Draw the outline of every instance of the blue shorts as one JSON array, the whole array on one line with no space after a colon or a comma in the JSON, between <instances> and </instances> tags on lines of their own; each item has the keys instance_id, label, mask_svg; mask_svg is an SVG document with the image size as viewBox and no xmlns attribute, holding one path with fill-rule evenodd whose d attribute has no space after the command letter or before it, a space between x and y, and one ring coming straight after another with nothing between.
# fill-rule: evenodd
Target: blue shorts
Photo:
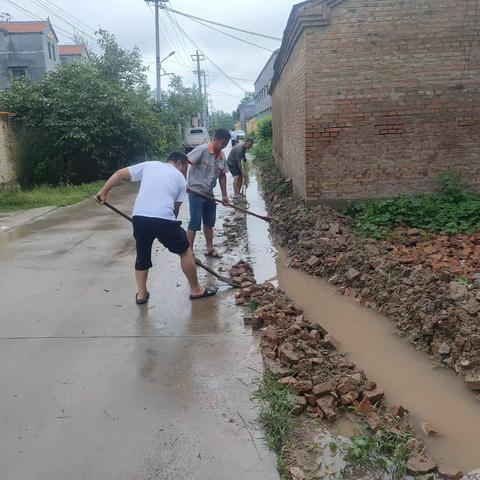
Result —
<instances>
[{"instance_id":1,"label":"blue shorts","mask_svg":"<svg viewBox=\"0 0 480 480\"><path fill-rule=\"evenodd\" d=\"M189 194L190 222L187 228L192 231L200 231L202 223L207 226L212 228L215 226L216 216L216 203L202 198L194 194L190 193Z\"/></svg>"}]
</instances>

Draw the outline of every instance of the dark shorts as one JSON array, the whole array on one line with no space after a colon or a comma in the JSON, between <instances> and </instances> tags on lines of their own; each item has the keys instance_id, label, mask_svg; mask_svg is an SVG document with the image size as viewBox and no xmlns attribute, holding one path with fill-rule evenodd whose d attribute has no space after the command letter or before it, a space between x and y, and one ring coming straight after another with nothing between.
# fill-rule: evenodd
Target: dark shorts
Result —
<instances>
[{"instance_id":1,"label":"dark shorts","mask_svg":"<svg viewBox=\"0 0 480 480\"><path fill-rule=\"evenodd\" d=\"M241 170L239 169L238 165L232 165L228 164L228 168L233 177L241 176L242 174Z\"/></svg>"},{"instance_id":2,"label":"dark shorts","mask_svg":"<svg viewBox=\"0 0 480 480\"><path fill-rule=\"evenodd\" d=\"M202 223L207 226L212 228L215 226L216 216L216 203L202 198L194 194L190 193L189 194L190 221L188 229L192 231L200 231Z\"/></svg>"},{"instance_id":3,"label":"dark shorts","mask_svg":"<svg viewBox=\"0 0 480 480\"><path fill-rule=\"evenodd\" d=\"M152 246L155 239L158 239L160 243L166 247L170 252L181 255L188 250L189 244L186 233L181 227L181 222L157 218L153 218L140 216L134 216L132 220L134 237L136 241L137 256L135 266L135 270L144 271L152 268L151 254Z\"/></svg>"}]
</instances>

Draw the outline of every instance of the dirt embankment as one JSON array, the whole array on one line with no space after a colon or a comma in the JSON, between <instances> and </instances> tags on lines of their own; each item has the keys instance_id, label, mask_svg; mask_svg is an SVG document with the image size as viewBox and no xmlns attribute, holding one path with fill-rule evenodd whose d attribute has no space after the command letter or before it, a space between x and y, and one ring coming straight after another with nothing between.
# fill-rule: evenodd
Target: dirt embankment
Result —
<instances>
[{"instance_id":1,"label":"dirt embankment","mask_svg":"<svg viewBox=\"0 0 480 480\"><path fill-rule=\"evenodd\" d=\"M411 229L404 232L405 240L402 244L370 240L356 236L352 219L326 207L305 208L293 195L291 185L270 168L262 172L267 207L273 219L272 231L289 255L291 266L315 276L324 277L341 292L390 317L404 336L418 347L428 352L438 362L464 376L469 387L475 390L480 389L480 279L469 285L466 278L474 279L479 259L474 257L480 250L480 236L433 237L424 241L419 231Z\"/></svg>"}]
</instances>

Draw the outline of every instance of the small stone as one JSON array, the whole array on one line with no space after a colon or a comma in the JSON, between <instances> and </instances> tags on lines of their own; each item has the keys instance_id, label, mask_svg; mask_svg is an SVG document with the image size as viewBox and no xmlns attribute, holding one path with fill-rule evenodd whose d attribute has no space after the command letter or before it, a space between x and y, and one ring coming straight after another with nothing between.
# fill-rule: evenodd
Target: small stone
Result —
<instances>
[{"instance_id":1,"label":"small stone","mask_svg":"<svg viewBox=\"0 0 480 480\"><path fill-rule=\"evenodd\" d=\"M305 475L302 470L298 467L292 467L290 470L290 474L292 478L292 480L304 480L306 479Z\"/></svg>"},{"instance_id":2,"label":"small stone","mask_svg":"<svg viewBox=\"0 0 480 480\"><path fill-rule=\"evenodd\" d=\"M364 390L369 391L375 390L377 387L377 386L376 382L368 380L364 383L363 388Z\"/></svg>"},{"instance_id":3,"label":"small stone","mask_svg":"<svg viewBox=\"0 0 480 480\"><path fill-rule=\"evenodd\" d=\"M450 354L451 350L451 347L445 342L444 342L439 346L438 351L438 353L441 355L446 355Z\"/></svg>"},{"instance_id":4,"label":"small stone","mask_svg":"<svg viewBox=\"0 0 480 480\"><path fill-rule=\"evenodd\" d=\"M340 344L334 337L329 334L328 334L326 335L325 336L323 342L326 348L337 350L340 348Z\"/></svg>"},{"instance_id":5,"label":"small stone","mask_svg":"<svg viewBox=\"0 0 480 480\"><path fill-rule=\"evenodd\" d=\"M463 476L463 472L457 469L453 469L448 467L444 465L439 465L438 469L438 473L442 478L450 480L461 480Z\"/></svg>"},{"instance_id":6,"label":"small stone","mask_svg":"<svg viewBox=\"0 0 480 480\"><path fill-rule=\"evenodd\" d=\"M477 315L480 311L480 304L477 300L473 299L472 299L462 306L463 309L472 316L473 316Z\"/></svg>"},{"instance_id":7,"label":"small stone","mask_svg":"<svg viewBox=\"0 0 480 480\"><path fill-rule=\"evenodd\" d=\"M361 272L353 268L350 268L346 273L345 275L348 281L352 282L358 280L361 276Z\"/></svg>"},{"instance_id":8,"label":"small stone","mask_svg":"<svg viewBox=\"0 0 480 480\"><path fill-rule=\"evenodd\" d=\"M237 298L235 302L237 306L241 306L245 304L246 303L246 299L242 297L238 297L240 298Z\"/></svg>"},{"instance_id":9,"label":"small stone","mask_svg":"<svg viewBox=\"0 0 480 480\"><path fill-rule=\"evenodd\" d=\"M376 388L376 389L369 391L365 391L364 389L363 393L364 397L368 399L370 403L375 404L383 400L384 396L384 390L380 388Z\"/></svg>"},{"instance_id":10,"label":"small stone","mask_svg":"<svg viewBox=\"0 0 480 480\"><path fill-rule=\"evenodd\" d=\"M315 366L319 366L323 364L324 364L325 360L321 357L314 357L309 360L311 360L313 365Z\"/></svg>"},{"instance_id":11,"label":"small stone","mask_svg":"<svg viewBox=\"0 0 480 480\"><path fill-rule=\"evenodd\" d=\"M318 330L317 330L314 329L309 332L309 336L311 337L318 342L321 341L322 338L321 335Z\"/></svg>"},{"instance_id":12,"label":"small stone","mask_svg":"<svg viewBox=\"0 0 480 480\"><path fill-rule=\"evenodd\" d=\"M302 329L296 324L292 324L288 329L284 331L283 335L286 337L296 335L302 332Z\"/></svg>"},{"instance_id":13,"label":"small stone","mask_svg":"<svg viewBox=\"0 0 480 480\"><path fill-rule=\"evenodd\" d=\"M287 376L289 377L284 377L278 380L278 383L282 385L289 386L287 387L293 388L298 382L299 381L295 378L291 376Z\"/></svg>"},{"instance_id":14,"label":"small stone","mask_svg":"<svg viewBox=\"0 0 480 480\"><path fill-rule=\"evenodd\" d=\"M294 415L299 415L303 413L307 407L307 403L304 397L295 395L290 397L293 406L292 407L291 413Z\"/></svg>"},{"instance_id":15,"label":"small stone","mask_svg":"<svg viewBox=\"0 0 480 480\"><path fill-rule=\"evenodd\" d=\"M476 373L470 373L465 376L465 381L468 387L472 390L480 390L480 372Z\"/></svg>"},{"instance_id":16,"label":"small stone","mask_svg":"<svg viewBox=\"0 0 480 480\"><path fill-rule=\"evenodd\" d=\"M467 287L467 286L461 283L454 281L453 281L449 283L449 287L448 298L452 300L457 301L462 299L466 297L468 292Z\"/></svg>"},{"instance_id":17,"label":"small stone","mask_svg":"<svg viewBox=\"0 0 480 480\"><path fill-rule=\"evenodd\" d=\"M335 397L334 396L329 394L322 397L317 400L317 404L325 413L325 409L334 409L337 401Z\"/></svg>"},{"instance_id":18,"label":"small stone","mask_svg":"<svg viewBox=\"0 0 480 480\"><path fill-rule=\"evenodd\" d=\"M421 422L421 427L426 436L439 436L440 434L439 432L435 431L431 425L427 422Z\"/></svg>"},{"instance_id":19,"label":"small stone","mask_svg":"<svg viewBox=\"0 0 480 480\"><path fill-rule=\"evenodd\" d=\"M313 255L306 263L309 267L314 268L318 267L321 264L322 260L316 256Z\"/></svg>"},{"instance_id":20,"label":"small stone","mask_svg":"<svg viewBox=\"0 0 480 480\"><path fill-rule=\"evenodd\" d=\"M329 394L333 391L335 391L335 386L330 382L326 382L324 383L318 384L313 387L312 392L315 395L319 397Z\"/></svg>"},{"instance_id":21,"label":"small stone","mask_svg":"<svg viewBox=\"0 0 480 480\"><path fill-rule=\"evenodd\" d=\"M294 348L293 345L287 343L287 344L282 345L279 350L279 356L282 361L289 364L294 364L299 362L299 357Z\"/></svg>"},{"instance_id":22,"label":"small stone","mask_svg":"<svg viewBox=\"0 0 480 480\"><path fill-rule=\"evenodd\" d=\"M397 418L402 418L409 413L407 409L400 405L392 405L388 410L388 412L392 415Z\"/></svg>"},{"instance_id":23,"label":"small stone","mask_svg":"<svg viewBox=\"0 0 480 480\"><path fill-rule=\"evenodd\" d=\"M308 380L298 380L296 384L292 387L297 393L302 394L309 392L312 390L312 382Z\"/></svg>"},{"instance_id":24,"label":"small stone","mask_svg":"<svg viewBox=\"0 0 480 480\"><path fill-rule=\"evenodd\" d=\"M376 411L375 407L373 406L367 398L363 398L363 399L358 405L356 409L358 413L365 416L368 414Z\"/></svg>"},{"instance_id":25,"label":"small stone","mask_svg":"<svg viewBox=\"0 0 480 480\"><path fill-rule=\"evenodd\" d=\"M433 472L436 470L437 466L430 458L424 456L416 455L408 460L406 467L409 474L414 475L421 475Z\"/></svg>"},{"instance_id":26,"label":"small stone","mask_svg":"<svg viewBox=\"0 0 480 480\"><path fill-rule=\"evenodd\" d=\"M370 429L375 433L379 429L381 424L380 419L378 413L374 412L371 412L367 414L365 419Z\"/></svg>"},{"instance_id":27,"label":"small stone","mask_svg":"<svg viewBox=\"0 0 480 480\"><path fill-rule=\"evenodd\" d=\"M353 403L358 397L359 393L355 391L351 391L341 396L340 398L343 405L349 405Z\"/></svg>"},{"instance_id":28,"label":"small stone","mask_svg":"<svg viewBox=\"0 0 480 480\"><path fill-rule=\"evenodd\" d=\"M313 407L317 405L317 398L315 395L309 394L308 393L303 396L308 404Z\"/></svg>"},{"instance_id":29,"label":"small stone","mask_svg":"<svg viewBox=\"0 0 480 480\"><path fill-rule=\"evenodd\" d=\"M347 380L339 384L337 388L337 393L340 395L344 395L354 390L355 388L351 381Z\"/></svg>"}]
</instances>

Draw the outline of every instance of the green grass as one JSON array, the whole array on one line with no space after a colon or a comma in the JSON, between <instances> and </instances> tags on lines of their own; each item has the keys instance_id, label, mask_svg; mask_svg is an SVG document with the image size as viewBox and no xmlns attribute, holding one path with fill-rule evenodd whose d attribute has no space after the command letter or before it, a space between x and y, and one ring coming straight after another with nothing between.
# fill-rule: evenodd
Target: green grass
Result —
<instances>
[{"instance_id":1,"label":"green grass","mask_svg":"<svg viewBox=\"0 0 480 480\"><path fill-rule=\"evenodd\" d=\"M48 206L65 206L77 203L96 194L103 185L104 181L95 182L76 186L70 185L55 187L45 185L23 190L18 184L3 186L0 190L0 212L8 212Z\"/></svg>"},{"instance_id":2,"label":"green grass","mask_svg":"<svg viewBox=\"0 0 480 480\"><path fill-rule=\"evenodd\" d=\"M258 299L251 299L244 304L244 307L250 311L250 312L254 312L260 307L261 303Z\"/></svg>"},{"instance_id":3,"label":"green grass","mask_svg":"<svg viewBox=\"0 0 480 480\"><path fill-rule=\"evenodd\" d=\"M265 431L265 440L268 447L277 453L277 465L281 478L285 479L289 478L288 469L282 456L283 450L289 433L293 425L294 417L291 412L293 406L291 398L292 392L290 388L277 383L278 378L267 369L262 376L259 387L253 397L260 403L260 419Z\"/></svg>"},{"instance_id":4,"label":"green grass","mask_svg":"<svg viewBox=\"0 0 480 480\"><path fill-rule=\"evenodd\" d=\"M459 176L446 172L440 176L441 192L427 195L420 195L402 196L394 199L381 201L373 200L352 207L345 212L356 219L356 230L359 235L376 239L386 238L392 235L395 229L401 227L412 227L431 232L437 232L449 235L460 233L473 233L480 230L480 196L466 192L461 188Z\"/></svg>"},{"instance_id":5,"label":"green grass","mask_svg":"<svg viewBox=\"0 0 480 480\"><path fill-rule=\"evenodd\" d=\"M392 480L405 478L406 470L406 464L411 453L411 449L406 445L413 436L407 433L397 433L381 428L373 435L360 433L353 437L351 444L348 447L344 458L346 465L342 474L349 476L366 470L375 473L382 471L387 473Z\"/></svg>"}]
</instances>

